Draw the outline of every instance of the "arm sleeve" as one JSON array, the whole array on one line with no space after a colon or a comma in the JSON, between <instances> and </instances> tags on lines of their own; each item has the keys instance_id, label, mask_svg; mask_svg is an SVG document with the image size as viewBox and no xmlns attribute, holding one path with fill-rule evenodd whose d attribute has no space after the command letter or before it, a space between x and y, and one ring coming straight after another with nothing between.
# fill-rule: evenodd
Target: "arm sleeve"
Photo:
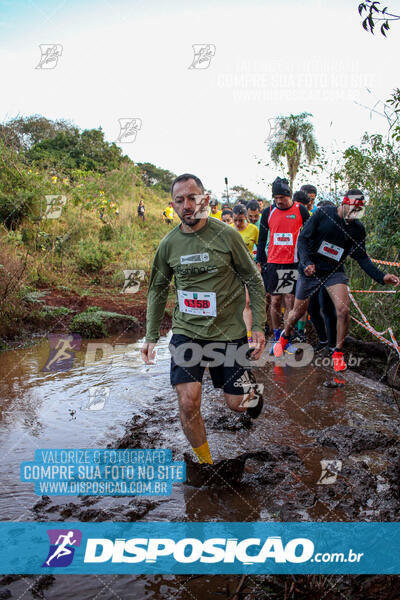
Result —
<instances>
[{"instance_id":1,"label":"arm sleeve","mask_svg":"<svg viewBox=\"0 0 400 600\"><path fill-rule=\"evenodd\" d=\"M270 212L270 206L264 210L262 214L260 223L259 236L257 245L257 249L256 262L262 264L267 263L267 258L265 250L267 242L269 228L268 224L268 220Z\"/></svg>"},{"instance_id":2,"label":"arm sleeve","mask_svg":"<svg viewBox=\"0 0 400 600\"><path fill-rule=\"evenodd\" d=\"M231 251L233 267L247 287L250 299L250 308L252 312L253 320L252 330L264 332L265 328L266 314L266 299L264 285L259 272L251 256L240 235L235 232L231 232L237 234L238 241L235 235L231 245Z\"/></svg>"},{"instance_id":3,"label":"arm sleeve","mask_svg":"<svg viewBox=\"0 0 400 600\"><path fill-rule=\"evenodd\" d=\"M161 322L163 317L168 296L169 286L172 278L173 272L166 260L165 255L165 250L164 246L159 246L155 256L152 268L149 285L147 303L146 342L157 342L159 338L159 333Z\"/></svg>"},{"instance_id":4,"label":"arm sleeve","mask_svg":"<svg viewBox=\"0 0 400 600\"><path fill-rule=\"evenodd\" d=\"M307 209L304 205L300 205L300 214L302 218L303 222L303 226L310 217L310 215Z\"/></svg>"},{"instance_id":5,"label":"arm sleeve","mask_svg":"<svg viewBox=\"0 0 400 600\"><path fill-rule=\"evenodd\" d=\"M312 239L314 238L317 227L319 223L319 211L317 210L307 221L303 227L298 237L298 253L300 262L303 266L307 266L313 264L310 255Z\"/></svg>"},{"instance_id":6,"label":"arm sleeve","mask_svg":"<svg viewBox=\"0 0 400 600\"><path fill-rule=\"evenodd\" d=\"M367 274L370 277L382 285L384 282L383 280L386 273L377 268L372 262L369 257L366 251L365 246L365 229L362 224L362 229L360 234L360 238L350 250L349 254L359 265Z\"/></svg>"}]
</instances>

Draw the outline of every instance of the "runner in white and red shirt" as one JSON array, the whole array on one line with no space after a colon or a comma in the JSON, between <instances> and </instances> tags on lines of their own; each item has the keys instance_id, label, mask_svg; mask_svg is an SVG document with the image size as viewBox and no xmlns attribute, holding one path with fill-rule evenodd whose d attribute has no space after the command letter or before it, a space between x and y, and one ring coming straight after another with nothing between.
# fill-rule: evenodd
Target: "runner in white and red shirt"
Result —
<instances>
[{"instance_id":1,"label":"runner in white and red shirt","mask_svg":"<svg viewBox=\"0 0 400 600\"><path fill-rule=\"evenodd\" d=\"M300 230L309 217L306 207L292 200L292 194L287 180L277 177L272 185L272 195L274 199L274 203L263 211L260 224L260 229L256 260L260 265L266 291L271 294L271 318L274 331L274 337L275 341L279 340L281 332L280 328L282 299L284 300L287 315L294 305L294 294L298 273L297 240ZM295 354L296 350L290 343L286 347L286 352ZM268 257L265 251L269 232Z\"/></svg>"}]
</instances>

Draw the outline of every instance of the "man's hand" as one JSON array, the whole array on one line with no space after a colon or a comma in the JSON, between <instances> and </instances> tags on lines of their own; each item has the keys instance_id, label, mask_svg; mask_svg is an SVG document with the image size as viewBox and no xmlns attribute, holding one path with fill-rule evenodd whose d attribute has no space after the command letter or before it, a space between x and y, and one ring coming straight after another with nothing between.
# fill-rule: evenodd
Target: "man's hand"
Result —
<instances>
[{"instance_id":1,"label":"man's hand","mask_svg":"<svg viewBox=\"0 0 400 600\"><path fill-rule=\"evenodd\" d=\"M315 274L315 266L314 264L310 264L304 268L304 274L307 276L311 276Z\"/></svg>"},{"instance_id":2,"label":"man's hand","mask_svg":"<svg viewBox=\"0 0 400 600\"><path fill-rule=\"evenodd\" d=\"M256 263L256 265L258 269L258 270L260 273L261 275L262 270L261 265L260 263Z\"/></svg>"},{"instance_id":3,"label":"man's hand","mask_svg":"<svg viewBox=\"0 0 400 600\"><path fill-rule=\"evenodd\" d=\"M251 360L257 360L260 358L265 347L266 342L264 333L259 331L253 331L252 336L254 344L254 349L251 355Z\"/></svg>"},{"instance_id":4,"label":"man's hand","mask_svg":"<svg viewBox=\"0 0 400 600\"><path fill-rule=\"evenodd\" d=\"M147 365L156 364L153 362L155 359L155 353L154 348L156 344L154 343L149 342L145 342L142 347L141 350L141 354L142 358Z\"/></svg>"},{"instance_id":5,"label":"man's hand","mask_svg":"<svg viewBox=\"0 0 400 600\"><path fill-rule=\"evenodd\" d=\"M384 283L387 284L392 284L396 286L398 286L400 283L400 278L393 274L386 274L384 277Z\"/></svg>"}]
</instances>

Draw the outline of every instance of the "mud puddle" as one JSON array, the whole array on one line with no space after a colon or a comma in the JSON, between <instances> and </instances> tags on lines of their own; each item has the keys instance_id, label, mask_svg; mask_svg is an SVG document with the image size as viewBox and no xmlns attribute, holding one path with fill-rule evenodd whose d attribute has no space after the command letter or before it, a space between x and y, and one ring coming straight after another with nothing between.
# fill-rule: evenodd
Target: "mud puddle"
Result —
<instances>
[{"instance_id":1,"label":"mud puddle","mask_svg":"<svg viewBox=\"0 0 400 600\"><path fill-rule=\"evenodd\" d=\"M213 477L201 466L187 458L190 484L174 484L172 495L164 498L38 497L33 492L33 485L19 482L19 463L31 459L36 448L171 448L174 460L181 460L190 449L181 429L176 398L169 382L168 337L161 338L157 365L145 367L139 357L140 339L119 337L96 341L97 349L85 342L74 354L70 369L50 371L42 370L49 358L48 341L30 349L7 352L0 356L0 365L5 378L1 385L1 415L0 448L3 458L1 466L0 516L2 520L79 521L398 521L400 505L400 414L397 406L381 401L382 389L344 374L341 386L335 385L332 372L326 369L285 367L268 363L265 367L255 369L257 380L264 385L265 408L256 422L232 413L225 405L221 393L214 390L208 377L204 380L202 412L214 461ZM17 576L2 580L0 592L46 598L178 598L231 597L235 592L241 577L107 576L57 576L52 580ZM245 584L254 588L250 599L265 591L249 581ZM244 587L242 597L251 592Z\"/></svg>"}]
</instances>

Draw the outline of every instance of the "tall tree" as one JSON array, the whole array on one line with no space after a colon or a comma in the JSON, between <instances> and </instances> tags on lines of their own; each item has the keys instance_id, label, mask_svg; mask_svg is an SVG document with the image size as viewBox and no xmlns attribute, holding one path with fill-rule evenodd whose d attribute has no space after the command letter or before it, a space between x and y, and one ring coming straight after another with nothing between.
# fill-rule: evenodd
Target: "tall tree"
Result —
<instances>
[{"instance_id":1,"label":"tall tree","mask_svg":"<svg viewBox=\"0 0 400 600\"><path fill-rule=\"evenodd\" d=\"M79 169L104 173L120 167L123 162L131 162L127 156L122 155L121 149L114 143L107 142L104 138L104 133L101 128L97 129L85 130L81 132L76 128L72 131L64 131L57 133L54 137L37 142L25 153L25 157L28 162L46 168L52 168L64 173L71 169Z\"/></svg>"},{"instance_id":2,"label":"tall tree","mask_svg":"<svg viewBox=\"0 0 400 600\"><path fill-rule=\"evenodd\" d=\"M232 192L233 191L236 198L238 202L245 200L243 201L257 200L258 196L249 190L245 187L241 185L236 185L231 188Z\"/></svg>"},{"instance_id":3,"label":"tall tree","mask_svg":"<svg viewBox=\"0 0 400 600\"><path fill-rule=\"evenodd\" d=\"M303 156L309 163L313 162L318 152L318 148L314 133L314 129L313 125L308 119L312 114L304 112L298 115L281 116L277 117L273 135L270 137L269 146L272 160L277 164L281 163L282 158L286 158L291 190L293 190L293 185Z\"/></svg>"},{"instance_id":4,"label":"tall tree","mask_svg":"<svg viewBox=\"0 0 400 600\"><path fill-rule=\"evenodd\" d=\"M77 128L68 121L61 119L53 121L46 118L40 115L34 115L23 117L17 117L8 121L0 125L0 136L7 145L13 148L18 152L23 151L27 151L34 145L48 139L53 139L58 133L63 132L73 133Z\"/></svg>"},{"instance_id":5,"label":"tall tree","mask_svg":"<svg viewBox=\"0 0 400 600\"><path fill-rule=\"evenodd\" d=\"M146 186L151 187L155 187L169 193L171 185L176 176L176 175L168 170L157 167L151 163L148 162L144 163L137 163L137 165L140 169L142 173L142 178Z\"/></svg>"}]
</instances>

